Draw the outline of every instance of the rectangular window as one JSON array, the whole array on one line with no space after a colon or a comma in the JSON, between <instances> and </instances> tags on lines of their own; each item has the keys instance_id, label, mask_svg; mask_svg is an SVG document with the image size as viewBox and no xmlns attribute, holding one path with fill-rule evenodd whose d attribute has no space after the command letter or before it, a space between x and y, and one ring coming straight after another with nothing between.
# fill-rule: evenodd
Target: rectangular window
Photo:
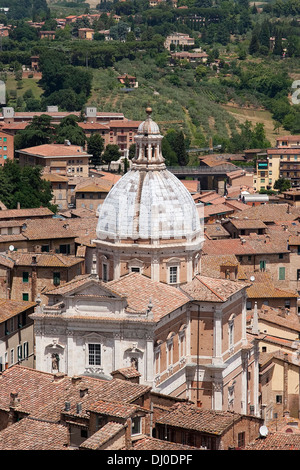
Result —
<instances>
[{"instance_id":1,"label":"rectangular window","mask_svg":"<svg viewBox=\"0 0 300 470\"><path fill-rule=\"evenodd\" d=\"M108 269L107 264L103 264L102 267L102 275L103 281L107 281L108 279Z\"/></svg>"},{"instance_id":2,"label":"rectangular window","mask_svg":"<svg viewBox=\"0 0 300 470\"><path fill-rule=\"evenodd\" d=\"M29 273L27 272L23 272L23 283L28 283L29 279Z\"/></svg>"},{"instance_id":3,"label":"rectangular window","mask_svg":"<svg viewBox=\"0 0 300 470\"><path fill-rule=\"evenodd\" d=\"M60 272L54 272L53 275L53 283L55 286L59 286L60 284Z\"/></svg>"},{"instance_id":4,"label":"rectangular window","mask_svg":"<svg viewBox=\"0 0 300 470\"><path fill-rule=\"evenodd\" d=\"M260 263L260 271L265 271L266 267L266 262L265 260L261 260Z\"/></svg>"},{"instance_id":5,"label":"rectangular window","mask_svg":"<svg viewBox=\"0 0 300 470\"><path fill-rule=\"evenodd\" d=\"M59 253L64 254L70 254L70 244L64 244L59 246Z\"/></svg>"},{"instance_id":6,"label":"rectangular window","mask_svg":"<svg viewBox=\"0 0 300 470\"><path fill-rule=\"evenodd\" d=\"M133 435L140 434L141 432L141 419L140 417L136 417L132 419L132 425L131 434Z\"/></svg>"},{"instance_id":7,"label":"rectangular window","mask_svg":"<svg viewBox=\"0 0 300 470\"><path fill-rule=\"evenodd\" d=\"M50 250L49 245L42 245L41 247L41 251L44 252L49 252Z\"/></svg>"},{"instance_id":8,"label":"rectangular window","mask_svg":"<svg viewBox=\"0 0 300 470\"><path fill-rule=\"evenodd\" d=\"M23 347L23 356L24 358L28 358L29 352L29 346L28 342L24 342Z\"/></svg>"},{"instance_id":9,"label":"rectangular window","mask_svg":"<svg viewBox=\"0 0 300 470\"><path fill-rule=\"evenodd\" d=\"M282 395L276 395L276 404L281 404L282 402Z\"/></svg>"},{"instance_id":10,"label":"rectangular window","mask_svg":"<svg viewBox=\"0 0 300 470\"><path fill-rule=\"evenodd\" d=\"M23 293L22 296L22 300L24 301L28 301L29 299L29 294L27 293Z\"/></svg>"},{"instance_id":11,"label":"rectangular window","mask_svg":"<svg viewBox=\"0 0 300 470\"><path fill-rule=\"evenodd\" d=\"M238 446L239 448L243 448L245 445L245 432L240 432L242 433L238 433Z\"/></svg>"},{"instance_id":12,"label":"rectangular window","mask_svg":"<svg viewBox=\"0 0 300 470\"><path fill-rule=\"evenodd\" d=\"M17 359L18 361L22 360L22 354L23 350L22 349L22 345L18 345L17 348Z\"/></svg>"},{"instance_id":13,"label":"rectangular window","mask_svg":"<svg viewBox=\"0 0 300 470\"><path fill-rule=\"evenodd\" d=\"M140 273L140 268L138 267L131 267L131 272L135 272Z\"/></svg>"},{"instance_id":14,"label":"rectangular window","mask_svg":"<svg viewBox=\"0 0 300 470\"><path fill-rule=\"evenodd\" d=\"M99 344L89 344L89 365L101 365L101 345Z\"/></svg>"},{"instance_id":15,"label":"rectangular window","mask_svg":"<svg viewBox=\"0 0 300 470\"><path fill-rule=\"evenodd\" d=\"M279 280L285 280L285 267L279 267Z\"/></svg>"},{"instance_id":16,"label":"rectangular window","mask_svg":"<svg viewBox=\"0 0 300 470\"><path fill-rule=\"evenodd\" d=\"M177 283L177 273L178 269L177 266L172 266L170 267L169 276L169 282L172 283Z\"/></svg>"},{"instance_id":17,"label":"rectangular window","mask_svg":"<svg viewBox=\"0 0 300 470\"><path fill-rule=\"evenodd\" d=\"M10 354L10 362L12 366L14 363L14 349L11 349Z\"/></svg>"}]
</instances>

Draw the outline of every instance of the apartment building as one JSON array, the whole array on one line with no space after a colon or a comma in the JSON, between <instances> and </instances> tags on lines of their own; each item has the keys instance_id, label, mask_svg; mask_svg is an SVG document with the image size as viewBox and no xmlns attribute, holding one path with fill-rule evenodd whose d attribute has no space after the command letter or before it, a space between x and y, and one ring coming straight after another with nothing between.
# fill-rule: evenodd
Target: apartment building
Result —
<instances>
[{"instance_id":1,"label":"apartment building","mask_svg":"<svg viewBox=\"0 0 300 470\"><path fill-rule=\"evenodd\" d=\"M300 178L300 136L284 136L276 139L276 146L273 148L269 148L257 155L256 170L254 177L254 186L257 191L264 189L273 189L275 181L282 177L283 178L290 180L292 188L293 187L299 186Z\"/></svg>"},{"instance_id":2,"label":"apartment building","mask_svg":"<svg viewBox=\"0 0 300 470\"><path fill-rule=\"evenodd\" d=\"M43 173L56 173L65 176L71 176L75 175L87 177L89 173L89 160L92 154L88 154L81 146L73 145L72 146L67 140L65 144L46 144L18 150L19 160L20 166L33 166L40 165L43 169Z\"/></svg>"}]
</instances>

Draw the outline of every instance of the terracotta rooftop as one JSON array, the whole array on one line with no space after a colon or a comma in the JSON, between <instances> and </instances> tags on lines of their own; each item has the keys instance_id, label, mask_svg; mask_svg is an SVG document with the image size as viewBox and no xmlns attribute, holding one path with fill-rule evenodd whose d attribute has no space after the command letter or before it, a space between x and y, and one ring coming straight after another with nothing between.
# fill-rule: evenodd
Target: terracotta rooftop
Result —
<instances>
[{"instance_id":1,"label":"terracotta rooftop","mask_svg":"<svg viewBox=\"0 0 300 470\"><path fill-rule=\"evenodd\" d=\"M250 234L249 236L243 236L240 238L233 239L205 240L203 247L203 253L214 255L228 254L243 255L260 254L287 253L289 252L285 238L279 238L270 236L269 234L263 235Z\"/></svg>"},{"instance_id":2,"label":"terracotta rooftop","mask_svg":"<svg viewBox=\"0 0 300 470\"><path fill-rule=\"evenodd\" d=\"M249 208L243 212L243 217L247 217L249 219L253 219L260 220L265 223L273 223L281 221L288 221L295 220L300 216L296 212L292 210L288 204L264 204L257 206L246 206ZM239 213L234 214L239 216Z\"/></svg>"},{"instance_id":3,"label":"terracotta rooftop","mask_svg":"<svg viewBox=\"0 0 300 470\"><path fill-rule=\"evenodd\" d=\"M292 432L274 432L269 434L264 438L258 438L252 443L245 447L245 450L263 450L267 451L274 450L280 451L285 450L300 450L300 435Z\"/></svg>"},{"instance_id":4,"label":"terracotta rooftop","mask_svg":"<svg viewBox=\"0 0 300 470\"><path fill-rule=\"evenodd\" d=\"M10 406L10 392L18 393L19 402L17 406L18 411L28 414L31 418L35 418L41 420L46 420L59 423L61 417L61 413L76 414L77 404L79 400L82 405L82 415L83 417L93 404L101 400L107 402L111 402L115 406L116 414L119 405L131 404L142 396L150 391L150 387L119 379L105 380L86 376L74 377L69 377L63 374L54 374L42 372L36 370L16 365L2 372L0 376L0 409L8 411ZM64 413L65 403L66 401L70 402L70 410ZM89 390L84 396L79 392L83 390Z\"/></svg>"},{"instance_id":5,"label":"terracotta rooftop","mask_svg":"<svg viewBox=\"0 0 300 470\"><path fill-rule=\"evenodd\" d=\"M0 299L0 323L1 323L27 310L36 306L36 302L24 301L19 301L8 299Z\"/></svg>"},{"instance_id":6,"label":"terracotta rooftop","mask_svg":"<svg viewBox=\"0 0 300 470\"><path fill-rule=\"evenodd\" d=\"M83 150L81 146L74 145L54 144L44 144L42 145L36 146L18 150L19 153L24 153L39 156L44 158L63 157L86 157L90 155Z\"/></svg>"},{"instance_id":7,"label":"terracotta rooftop","mask_svg":"<svg viewBox=\"0 0 300 470\"><path fill-rule=\"evenodd\" d=\"M232 281L224 279L218 279L197 275L192 281L184 285L182 285L180 289L188 295L191 299L199 301L212 302L224 302L230 298L231 296L245 288L247 285L241 282Z\"/></svg>"},{"instance_id":8,"label":"terracotta rooftop","mask_svg":"<svg viewBox=\"0 0 300 470\"><path fill-rule=\"evenodd\" d=\"M67 427L60 424L37 420L26 417L0 431L0 450L22 451L31 450L42 450L55 451L66 450L69 444L69 432Z\"/></svg>"},{"instance_id":9,"label":"terracotta rooftop","mask_svg":"<svg viewBox=\"0 0 300 470\"><path fill-rule=\"evenodd\" d=\"M23 209L12 209L0 210L0 220L9 219L9 220L14 219L20 218L21 219L35 217L51 217L53 216L53 212L49 209L44 207L39 207L41 208Z\"/></svg>"},{"instance_id":10,"label":"terracotta rooftop","mask_svg":"<svg viewBox=\"0 0 300 470\"><path fill-rule=\"evenodd\" d=\"M79 447L80 449L91 450L96 450L100 448L104 445L110 440L118 434L125 429L125 425L121 423L111 421L107 423L91 436L82 443Z\"/></svg>"},{"instance_id":11,"label":"terracotta rooftop","mask_svg":"<svg viewBox=\"0 0 300 470\"><path fill-rule=\"evenodd\" d=\"M242 265L238 261L234 254L222 255L208 255L204 254L202 257L201 270L201 274L208 277L215 278L219 278L224 277L224 274L221 276L222 268L231 267L236 267L236 278L239 280L247 280L247 275L246 275ZM223 269L223 274L225 270Z\"/></svg>"},{"instance_id":12,"label":"terracotta rooftop","mask_svg":"<svg viewBox=\"0 0 300 470\"><path fill-rule=\"evenodd\" d=\"M229 219L228 223L232 224L235 228L240 229L266 229L267 225L263 222L260 220L255 219L239 218L229 218Z\"/></svg>"},{"instance_id":13,"label":"terracotta rooftop","mask_svg":"<svg viewBox=\"0 0 300 470\"><path fill-rule=\"evenodd\" d=\"M152 311L155 321L157 321L165 315L188 303L189 299L184 293L173 286L154 281L145 276L138 273L131 273L117 280L107 282L106 285L111 288L120 295L126 296L128 304L127 310L130 312L142 312L147 310L151 300L152 307Z\"/></svg>"},{"instance_id":14,"label":"terracotta rooftop","mask_svg":"<svg viewBox=\"0 0 300 470\"><path fill-rule=\"evenodd\" d=\"M25 225L23 230L23 234L27 239L32 240L64 238L75 238L77 234L69 227L68 221L65 221L59 218L53 218L49 219L44 219L39 223L36 222L36 220L26 220Z\"/></svg>"},{"instance_id":15,"label":"terracotta rooftop","mask_svg":"<svg viewBox=\"0 0 300 470\"><path fill-rule=\"evenodd\" d=\"M258 282L254 281L252 285L247 288L247 295L249 299L262 298L264 299L269 298L298 298L296 291L291 291L275 287L271 280L263 282Z\"/></svg>"},{"instance_id":16,"label":"terracotta rooftop","mask_svg":"<svg viewBox=\"0 0 300 470\"><path fill-rule=\"evenodd\" d=\"M74 256L52 253L35 253L27 252L23 253L18 251L12 252L8 255L11 260L13 260L14 264L18 266L30 266L34 265L38 267L70 267L80 263L82 263L82 259L78 258Z\"/></svg>"},{"instance_id":17,"label":"terracotta rooftop","mask_svg":"<svg viewBox=\"0 0 300 470\"><path fill-rule=\"evenodd\" d=\"M171 426L178 428L189 429L187 430L202 432L216 436L221 436L227 429L232 427L233 423L239 421L241 416L239 414L228 411L216 411L209 409L199 408L192 404L179 403L174 405L157 419L157 424Z\"/></svg>"},{"instance_id":18,"label":"terracotta rooftop","mask_svg":"<svg viewBox=\"0 0 300 470\"><path fill-rule=\"evenodd\" d=\"M91 405L89 411L103 415L118 418L128 419L130 417L136 412L139 407L135 405L118 403L116 407L116 403L107 401L99 400Z\"/></svg>"},{"instance_id":19,"label":"terracotta rooftop","mask_svg":"<svg viewBox=\"0 0 300 470\"><path fill-rule=\"evenodd\" d=\"M142 437L142 438L133 443L133 451L187 451L191 451L204 450L198 448L173 442L160 440L152 437Z\"/></svg>"}]
</instances>

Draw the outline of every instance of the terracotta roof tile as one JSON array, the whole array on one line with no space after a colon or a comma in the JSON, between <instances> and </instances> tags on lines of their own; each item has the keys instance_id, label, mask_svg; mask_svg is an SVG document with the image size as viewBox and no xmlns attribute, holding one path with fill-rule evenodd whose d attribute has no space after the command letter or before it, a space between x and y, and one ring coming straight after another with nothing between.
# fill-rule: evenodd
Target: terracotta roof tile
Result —
<instances>
[{"instance_id":1,"label":"terracotta roof tile","mask_svg":"<svg viewBox=\"0 0 300 470\"><path fill-rule=\"evenodd\" d=\"M120 423L110 421L112 422L107 423L96 432L92 436L87 439L80 445L80 449L91 450L96 450L100 448L106 443L123 430L126 426Z\"/></svg>"},{"instance_id":2,"label":"terracotta roof tile","mask_svg":"<svg viewBox=\"0 0 300 470\"><path fill-rule=\"evenodd\" d=\"M132 403L151 390L151 387L118 379L106 380L85 376L81 376L77 378L68 377L63 374L52 374L16 365L2 372L0 376L0 409L9 410L10 402L10 394L12 391L18 393L19 404L17 406L18 411L28 414L32 418L60 423L61 415L64 410L66 401L70 402L70 410L66 413L72 415L77 413L76 408L79 401L82 405L82 416L85 416L87 411L92 405L100 400L114 402L115 406L128 404ZM80 392L83 390L89 390L83 397Z\"/></svg>"},{"instance_id":3,"label":"terracotta roof tile","mask_svg":"<svg viewBox=\"0 0 300 470\"><path fill-rule=\"evenodd\" d=\"M19 153L24 153L32 155L37 155L45 158L50 157L56 157L81 156L81 157L90 155L87 152L83 150L81 146L74 145L54 144L44 144L36 146L18 150Z\"/></svg>"},{"instance_id":4,"label":"terracotta roof tile","mask_svg":"<svg viewBox=\"0 0 300 470\"><path fill-rule=\"evenodd\" d=\"M189 451L204 450L198 448L173 442L165 441L150 437L144 437L133 443L133 450L138 451Z\"/></svg>"},{"instance_id":5,"label":"terracotta roof tile","mask_svg":"<svg viewBox=\"0 0 300 470\"><path fill-rule=\"evenodd\" d=\"M36 302L24 301L19 301L8 299L0 299L0 323L5 321L10 318L14 317L14 316L36 306Z\"/></svg>"},{"instance_id":6,"label":"terracotta roof tile","mask_svg":"<svg viewBox=\"0 0 300 470\"><path fill-rule=\"evenodd\" d=\"M27 417L9 426L0 432L0 450L10 450L14 451L33 450L53 450L55 451L66 450L69 444L69 432L67 427L59 424L36 420Z\"/></svg>"},{"instance_id":7,"label":"terracotta roof tile","mask_svg":"<svg viewBox=\"0 0 300 470\"><path fill-rule=\"evenodd\" d=\"M300 450L300 435L295 433L281 432L274 433L269 433L266 437L257 439L252 443L246 446L245 450L278 450L278 451L285 450Z\"/></svg>"},{"instance_id":8,"label":"terracotta roof tile","mask_svg":"<svg viewBox=\"0 0 300 470\"><path fill-rule=\"evenodd\" d=\"M187 303L189 300L185 294L173 286L154 281L145 276L138 273L132 273L117 280L111 281L106 284L119 294L126 296L128 304L128 310L132 312L143 312L147 310L149 305L150 299L153 306L152 311L155 321L157 321L165 315L173 311Z\"/></svg>"},{"instance_id":9,"label":"terracotta roof tile","mask_svg":"<svg viewBox=\"0 0 300 470\"><path fill-rule=\"evenodd\" d=\"M216 411L209 409L199 408L194 405L180 403L171 407L170 410L162 414L157 420L158 424L177 427L190 430L203 432L221 436L228 428L231 428L234 421L236 422L240 420L240 416L236 413L234 414L229 411Z\"/></svg>"},{"instance_id":10,"label":"terracotta roof tile","mask_svg":"<svg viewBox=\"0 0 300 470\"><path fill-rule=\"evenodd\" d=\"M192 299L200 301L211 302L224 302L237 292L245 288L247 284L240 282L233 281L222 279L217 279L198 275L190 282L182 286L181 285L181 290L188 294Z\"/></svg>"}]
</instances>

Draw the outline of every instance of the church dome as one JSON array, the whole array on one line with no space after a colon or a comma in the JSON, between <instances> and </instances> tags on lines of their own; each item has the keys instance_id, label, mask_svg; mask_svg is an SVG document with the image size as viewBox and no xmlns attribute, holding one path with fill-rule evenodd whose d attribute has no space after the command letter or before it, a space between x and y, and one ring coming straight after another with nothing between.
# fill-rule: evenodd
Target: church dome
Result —
<instances>
[{"instance_id":1,"label":"church dome","mask_svg":"<svg viewBox=\"0 0 300 470\"><path fill-rule=\"evenodd\" d=\"M176 240L181 239L195 242L195 238L199 241L203 236L200 220L196 205L189 192L176 176L166 169L161 151L161 137L158 125L152 120L149 112L147 119L140 125L138 133L135 137L136 143L136 155L132 162L131 168L114 186L110 191L99 209L99 217L97 227L97 239L119 241L127 239L134 240L147 240L151 243L156 240ZM150 130L152 135L148 136Z\"/></svg>"}]
</instances>

